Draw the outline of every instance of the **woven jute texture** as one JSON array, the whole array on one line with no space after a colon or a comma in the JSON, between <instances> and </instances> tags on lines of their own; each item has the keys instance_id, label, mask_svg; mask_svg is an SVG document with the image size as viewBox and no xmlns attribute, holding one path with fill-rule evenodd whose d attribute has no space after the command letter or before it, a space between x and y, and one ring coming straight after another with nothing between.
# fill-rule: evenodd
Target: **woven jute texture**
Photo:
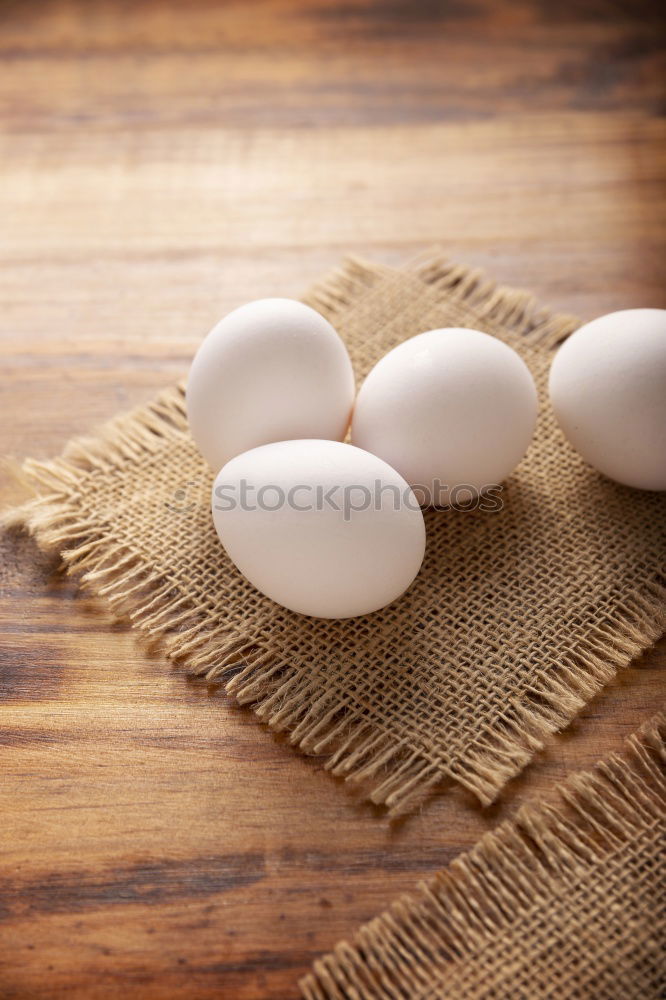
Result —
<instances>
[{"instance_id":1,"label":"woven jute texture","mask_svg":"<svg viewBox=\"0 0 666 1000\"><path fill-rule=\"evenodd\" d=\"M396 901L386 912L363 927L351 943L339 943L334 952L314 963L314 971L300 983L307 1000L575 1000L657 1000L666 994L666 778L665 717L661 715L628 740L625 754L612 756L591 771L579 773L560 786L553 804L526 806L417 891Z\"/></svg>"},{"instance_id":2,"label":"woven jute texture","mask_svg":"<svg viewBox=\"0 0 666 1000\"><path fill-rule=\"evenodd\" d=\"M666 505L663 495L632 490L611 483L584 465L559 432L547 403L545 384L553 351L578 323L540 308L529 295L502 287L433 253L397 271L352 260L312 289L305 300L326 315L346 339L359 380L392 347L423 330L447 326L477 327L499 337L520 352L535 376L541 396L541 413L534 442L515 474L504 484L502 511L427 511L428 544L423 569L408 593L388 608L361 619L319 621L285 611L257 593L229 562L214 533L210 513L211 476L188 435L182 386L169 389L151 404L113 421L94 438L71 443L59 459L25 463L22 474L37 496L9 516L9 523L27 526L42 546L58 549L70 569L144 633L162 640L166 653L192 673L226 684L226 690L307 753L322 755L328 769L362 785L370 797L395 813L412 807L442 780L457 780L487 804L528 761L550 733L564 726L606 681L660 635L666 626L666 591L662 577L666 547Z\"/></svg>"}]
</instances>

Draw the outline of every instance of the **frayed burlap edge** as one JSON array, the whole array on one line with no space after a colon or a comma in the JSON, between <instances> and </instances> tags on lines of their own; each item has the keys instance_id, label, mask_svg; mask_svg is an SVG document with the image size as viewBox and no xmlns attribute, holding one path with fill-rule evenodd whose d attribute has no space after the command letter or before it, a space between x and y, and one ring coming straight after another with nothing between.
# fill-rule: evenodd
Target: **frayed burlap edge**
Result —
<instances>
[{"instance_id":1,"label":"frayed burlap edge","mask_svg":"<svg viewBox=\"0 0 666 1000\"><path fill-rule=\"evenodd\" d=\"M428 882L419 884L416 893L402 896L385 912L362 927L351 942L341 941L332 952L313 963L313 971L298 984L306 1000L392 1000L446 995L446 974L460 962L482 959L484 947L523 916L536 909L546 915L548 899L567 891L573 873L594 865L644 832L663 822L666 812L666 746L666 716L658 715L627 740L625 754L613 754L590 770L575 774L558 787L554 804L529 804L481 840Z\"/></svg>"},{"instance_id":2,"label":"frayed burlap edge","mask_svg":"<svg viewBox=\"0 0 666 1000\"><path fill-rule=\"evenodd\" d=\"M161 643L167 657L182 664L190 674L226 684L225 690L241 704L250 704L259 718L276 731L285 731L302 752L325 756L325 768L353 783L362 783L374 803L386 805L393 816L411 809L447 776L471 790L484 805L492 802L506 782L524 767L552 733L565 727L595 693L666 630L666 588L651 580L629 598L613 622L591 629L584 645L560 661L548 674L541 673L528 698L508 704L502 717L503 730L480 731L473 751L443 769L410 746L376 730L359 709L341 703L335 691L328 691L312 702L309 665L285 662L253 636L242 635L222 623L212 628L186 594L180 593L166 577L149 569L139 550L119 543L110 547L102 524L84 517L76 500L80 475L121 471L127 461L188 434L183 385L166 389L152 402L107 423L95 437L71 441L60 457L49 461L27 460L20 469L20 481L36 497L3 516L4 526L26 529L43 549L59 552L69 572L78 576L82 585L107 601L116 616L129 619L145 639ZM555 347L578 326L576 318L553 314L528 293L499 286L480 272L449 262L438 252L431 252L415 260L407 269L453 304L472 310L484 328L502 327L547 351ZM333 320L392 271L352 257L311 289L303 299Z\"/></svg>"}]
</instances>

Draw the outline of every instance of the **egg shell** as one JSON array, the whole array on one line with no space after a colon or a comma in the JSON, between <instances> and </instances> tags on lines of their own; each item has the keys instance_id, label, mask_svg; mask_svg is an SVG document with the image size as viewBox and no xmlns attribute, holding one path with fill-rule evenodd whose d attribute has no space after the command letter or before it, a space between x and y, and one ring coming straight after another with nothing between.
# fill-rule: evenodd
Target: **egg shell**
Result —
<instances>
[{"instance_id":1,"label":"egg shell","mask_svg":"<svg viewBox=\"0 0 666 1000\"><path fill-rule=\"evenodd\" d=\"M405 341L382 358L369 374L359 392L352 420L352 443L385 459L414 487L425 502L443 505L465 501L501 483L521 461L534 432L538 406L536 390L527 366L515 351L498 339L480 331L464 328L446 328L428 331Z\"/></svg>"},{"instance_id":2,"label":"egg shell","mask_svg":"<svg viewBox=\"0 0 666 1000\"><path fill-rule=\"evenodd\" d=\"M394 601L409 587L421 566L425 548L425 525L418 501L407 484L386 462L351 445L325 440L296 440L265 445L233 458L217 475L212 492L212 513L216 531L231 560L256 588L277 603L300 614L324 618L346 618L371 613Z\"/></svg>"},{"instance_id":3,"label":"egg shell","mask_svg":"<svg viewBox=\"0 0 666 1000\"><path fill-rule=\"evenodd\" d=\"M251 302L236 309L220 321L203 341L193 361L187 382L186 401L190 431L200 451L215 472L236 455L265 443L298 438L328 438L341 441L348 429L355 390L353 370L344 344L331 324L315 310L297 300L270 298Z\"/></svg>"},{"instance_id":4,"label":"egg shell","mask_svg":"<svg viewBox=\"0 0 666 1000\"><path fill-rule=\"evenodd\" d=\"M619 311L602 316L579 328L561 346L552 363L549 382L549 394L557 420L571 443L584 459L604 475L625 485L648 490L666 490L666 310L645 308Z\"/></svg>"}]
</instances>

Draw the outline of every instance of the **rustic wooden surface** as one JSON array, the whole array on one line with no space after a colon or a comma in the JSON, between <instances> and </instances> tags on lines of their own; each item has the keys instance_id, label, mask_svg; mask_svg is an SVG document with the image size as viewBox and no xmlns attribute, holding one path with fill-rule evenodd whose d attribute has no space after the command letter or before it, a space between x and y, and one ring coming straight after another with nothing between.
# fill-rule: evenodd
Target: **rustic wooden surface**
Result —
<instances>
[{"instance_id":1,"label":"rustic wooden surface","mask_svg":"<svg viewBox=\"0 0 666 1000\"><path fill-rule=\"evenodd\" d=\"M254 2L67 0L0 2L2 181L0 185L0 333L2 340L2 452L49 456L67 440L182 375L201 336L229 307L253 296L297 294L348 250L395 264L436 241L460 261L485 267L506 282L528 287L557 308L590 317L617 307L663 305L664 181L663 72L657 4L567 0L512 3L417 0L258 0ZM130 631L86 598L26 538L6 537L2 557L0 974L1 997L290 998L310 961L421 878L447 862L532 795L547 796L556 780L614 748L663 700L664 643L629 669L485 812L456 789L435 799L422 813L394 824L219 695L195 685L136 647ZM16 494L7 477L0 493L4 505Z\"/></svg>"}]
</instances>

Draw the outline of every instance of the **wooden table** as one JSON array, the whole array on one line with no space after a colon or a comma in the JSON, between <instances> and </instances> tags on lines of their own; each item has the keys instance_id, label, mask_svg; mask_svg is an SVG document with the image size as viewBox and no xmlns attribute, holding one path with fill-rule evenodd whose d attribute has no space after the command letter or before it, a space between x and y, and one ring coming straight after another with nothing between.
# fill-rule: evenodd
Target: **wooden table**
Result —
<instances>
[{"instance_id":1,"label":"wooden table","mask_svg":"<svg viewBox=\"0 0 666 1000\"><path fill-rule=\"evenodd\" d=\"M203 334L231 306L260 295L296 295L348 250L395 264L437 241L454 257L532 290L556 308L589 317L620 307L666 305L662 285L664 152L656 4L399 0L191 1L25 0L0 5L2 172L0 199L3 449L18 457L56 454L66 440L180 377ZM139 649L129 629L87 598L23 537L3 539L2 581L0 971L1 997L290 998L309 962L418 881L449 861L532 795L547 796L556 780L616 748L663 697L664 643L628 670L485 812L460 790L441 795L418 814L394 824L219 694L188 683L158 656ZM16 491L6 476L0 499L10 502Z\"/></svg>"}]
</instances>

